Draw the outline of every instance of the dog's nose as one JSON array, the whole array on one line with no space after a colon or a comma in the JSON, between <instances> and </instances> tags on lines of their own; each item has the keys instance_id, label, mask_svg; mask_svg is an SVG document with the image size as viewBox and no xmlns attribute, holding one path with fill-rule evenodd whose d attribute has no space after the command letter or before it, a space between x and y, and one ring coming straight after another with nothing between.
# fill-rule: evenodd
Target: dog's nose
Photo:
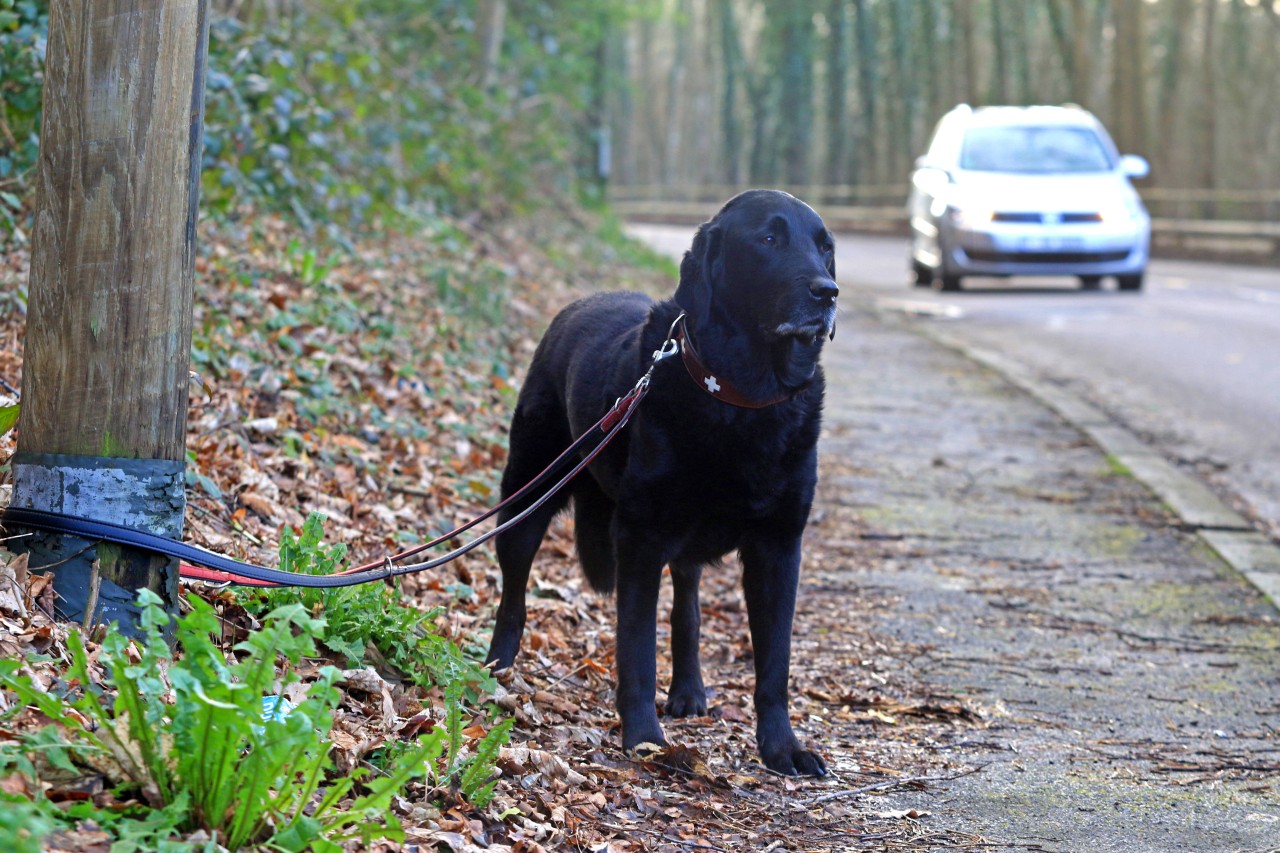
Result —
<instances>
[{"instance_id":1,"label":"dog's nose","mask_svg":"<svg viewBox=\"0 0 1280 853\"><path fill-rule=\"evenodd\" d=\"M819 277L812 280L809 285L809 289L812 295L817 298L822 300L833 301L839 296L839 286L832 280L825 277Z\"/></svg>"}]
</instances>

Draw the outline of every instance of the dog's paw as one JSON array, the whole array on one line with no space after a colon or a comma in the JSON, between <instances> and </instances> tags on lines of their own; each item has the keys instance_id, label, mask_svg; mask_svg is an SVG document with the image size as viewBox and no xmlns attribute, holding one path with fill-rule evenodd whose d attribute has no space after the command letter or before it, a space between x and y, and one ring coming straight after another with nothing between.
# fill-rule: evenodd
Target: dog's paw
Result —
<instances>
[{"instance_id":1,"label":"dog's paw","mask_svg":"<svg viewBox=\"0 0 1280 853\"><path fill-rule=\"evenodd\" d=\"M627 727L624 723L622 742L624 751L628 753L639 752L661 751L667 747L668 743L661 728L656 722L656 714L652 726L639 726Z\"/></svg>"},{"instance_id":2,"label":"dog's paw","mask_svg":"<svg viewBox=\"0 0 1280 853\"><path fill-rule=\"evenodd\" d=\"M805 776L824 777L828 771L824 759L815 752L801 748L793 738L790 744L786 744L781 747L761 752L761 756L768 769L781 774L791 776Z\"/></svg>"},{"instance_id":3,"label":"dog's paw","mask_svg":"<svg viewBox=\"0 0 1280 853\"><path fill-rule=\"evenodd\" d=\"M680 692L672 692L669 696L664 708L665 714L671 717L679 718L705 716L708 708L705 691L684 691Z\"/></svg>"},{"instance_id":4,"label":"dog's paw","mask_svg":"<svg viewBox=\"0 0 1280 853\"><path fill-rule=\"evenodd\" d=\"M626 751L636 758L643 761L653 760L657 758L667 751L668 747L665 740L661 743L657 743L649 741L645 741L637 744Z\"/></svg>"}]
</instances>

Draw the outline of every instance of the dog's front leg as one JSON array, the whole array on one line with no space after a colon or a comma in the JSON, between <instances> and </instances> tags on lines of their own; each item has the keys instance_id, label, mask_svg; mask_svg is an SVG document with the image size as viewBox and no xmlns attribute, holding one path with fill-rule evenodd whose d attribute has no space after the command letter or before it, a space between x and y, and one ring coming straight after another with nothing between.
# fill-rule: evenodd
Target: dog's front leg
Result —
<instances>
[{"instance_id":1,"label":"dog's front leg","mask_svg":"<svg viewBox=\"0 0 1280 853\"><path fill-rule=\"evenodd\" d=\"M819 755L800 746L791 727L788 706L790 646L800 561L800 536L780 538L755 536L740 548L744 571L744 588L753 647L756 682L754 701L757 718L757 744L763 761L770 770L789 775L826 775L826 764Z\"/></svg>"},{"instance_id":2,"label":"dog's front leg","mask_svg":"<svg viewBox=\"0 0 1280 853\"><path fill-rule=\"evenodd\" d=\"M700 565L682 565L675 561L670 566L674 592L671 616L672 675L665 712L674 717L703 716L707 711L707 696L701 673L699 651L701 617L700 608L699 585L702 569Z\"/></svg>"},{"instance_id":3,"label":"dog's front leg","mask_svg":"<svg viewBox=\"0 0 1280 853\"><path fill-rule=\"evenodd\" d=\"M624 749L629 751L641 743L666 744L656 711L656 619L662 563L649 556L652 551L634 537L623 536L618 539L616 658L618 681L616 704L622 727Z\"/></svg>"}]
</instances>

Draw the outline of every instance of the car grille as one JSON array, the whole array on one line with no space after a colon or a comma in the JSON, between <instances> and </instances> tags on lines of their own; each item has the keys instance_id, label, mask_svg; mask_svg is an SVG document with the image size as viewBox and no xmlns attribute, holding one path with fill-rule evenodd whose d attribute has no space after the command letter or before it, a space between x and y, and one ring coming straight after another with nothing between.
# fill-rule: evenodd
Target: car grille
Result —
<instances>
[{"instance_id":1,"label":"car grille","mask_svg":"<svg viewBox=\"0 0 1280 853\"><path fill-rule=\"evenodd\" d=\"M992 217L993 221L998 222L1030 223L1039 224L1043 223L1043 215L1039 213L997 212Z\"/></svg>"},{"instance_id":2,"label":"car grille","mask_svg":"<svg viewBox=\"0 0 1280 853\"><path fill-rule=\"evenodd\" d=\"M1002 252L986 250L966 250L967 255L974 261L989 262L1030 263L1059 264L1072 263L1085 264L1124 260L1130 254L1128 250L1097 252L1081 252L1077 251L1061 252Z\"/></svg>"},{"instance_id":3,"label":"car grille","mask_svg":"<svg viewBox=\"0 0 1280 853\"><path fill-rule=\"evenodd\" d=\"M1101 213L1091 212L1086 213L1063 213L1060 220L1064 223L1082 223L1101 222L1102 218Z\"/></svg>"},{"instance_id":4,"label":"car grille","mask_svg":"<svg viewBox=\"0 0 1280 853\"><path fill-rule=\"evenodd\" d=\"M1066 224L1097 223L1102 221L1101 213L1094 212L1069 212L1058 214L1046 214L1038 212L995 212L991 219L996 222L1036 224Z\"/></svg>"}]
</instances>

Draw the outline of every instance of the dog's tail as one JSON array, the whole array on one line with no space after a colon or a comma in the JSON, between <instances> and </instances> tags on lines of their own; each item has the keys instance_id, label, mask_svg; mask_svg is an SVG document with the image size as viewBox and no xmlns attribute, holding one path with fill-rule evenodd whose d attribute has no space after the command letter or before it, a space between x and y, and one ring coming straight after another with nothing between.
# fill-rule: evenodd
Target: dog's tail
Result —
<instances>
[{"instance_id":1,"label":"dog's tail","mask_svg":"<svg viewBox=\"0 0 1280 853\"><path fill-rule=\"evenodd\" d=\"M616 578L616 557L611 531L613 516L613 506L590 478L580 478L574 489L574 528L578 557L588 582L595 591L601 593L610 593L614 590Z\"/></svg>"}]
</instances>

